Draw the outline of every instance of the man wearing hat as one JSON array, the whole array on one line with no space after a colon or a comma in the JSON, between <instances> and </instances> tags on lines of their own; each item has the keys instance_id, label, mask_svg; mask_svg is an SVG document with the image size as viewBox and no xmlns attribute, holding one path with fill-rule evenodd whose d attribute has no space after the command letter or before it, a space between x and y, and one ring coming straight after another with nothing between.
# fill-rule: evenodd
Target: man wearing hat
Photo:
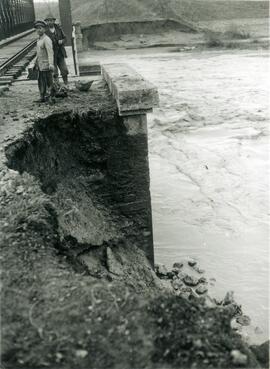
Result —
<instances>
[{"instance_id":1,"label":"man wearing hat","mask_svg":"<svg viewBox=\"0 0 270 369\"><path fill-rule=\"evenodd\" d=\"M66 39L66 37L62 29L59 25L55 23L56 18L51 14L50 14L44 19L47 24L47 28L46 33L50 38L52 40L54 53L54 67L55 65L54 77L57 81L59 76L58 71L59 67L64 82L67 86L68 82L68 70L65 59L67 56L66 51L64 46Z\"/></svg>"},{"instance_id":2,"label":"man wearing hat","mask_svg":"<svg viewBox=\"0 0 270 369\"><path fill-rule=\"evenodd\" d=\"M53 47L51 39L45 34L47 24L43 21L37 20L34 24L38 35L37 46L37 54L35 64L35 66L38 70L38 85L40 93L40 98L39 102L45 102L47 98L47 88L49 91L49 100L52 100L53 90L53 77L52 73L54 72L54 64Z\"/></svg>"}]
</instances>

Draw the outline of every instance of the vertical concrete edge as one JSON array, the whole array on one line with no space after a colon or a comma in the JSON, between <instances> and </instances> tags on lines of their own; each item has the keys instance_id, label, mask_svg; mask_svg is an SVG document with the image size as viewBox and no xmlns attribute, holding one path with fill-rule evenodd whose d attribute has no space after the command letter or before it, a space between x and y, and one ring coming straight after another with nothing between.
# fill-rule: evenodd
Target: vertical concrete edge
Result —
<instances>
[{"instance_id":1,"label":"vertical concrete edge","mask_svg":"<svg viewBox=\"0 0 270 369\"><path fill-rule=\"evenodd\" d=\"M159 104L158 90L154 85L147 81L138 73L126 64L118 63L120 64L105 64L101 65L101 74L117 104L119 116L125 130L126 143L129 145L125 147L117 148L117 154L115 157L117 161L123 161L121 165L127 186L119 186L124 189L121 194L121 207L126 214L133 217L138 220L138 230L139 236L135 239L139 247L145 252L152 267L154 266L154 252L150 182L148 151L147 113Z\"/></svg>"}]
</instances>

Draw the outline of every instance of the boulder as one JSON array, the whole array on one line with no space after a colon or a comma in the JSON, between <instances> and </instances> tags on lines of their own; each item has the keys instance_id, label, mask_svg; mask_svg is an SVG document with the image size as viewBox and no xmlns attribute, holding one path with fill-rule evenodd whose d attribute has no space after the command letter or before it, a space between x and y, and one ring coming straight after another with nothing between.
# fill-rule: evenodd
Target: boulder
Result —
<instances>
[{"instance_id":1,"label":"boulder","mask_svg":"<svg viewBox=\"0 0 270 369\"><path fill-rule=\"evenodd\" d=\"M183 262L175 262L173 265L173 269L181 269L183 266L184 265Z\"/></svg>"},{"instance_id":2,"label":"boulder","mask_svg":"<svg viewBox=\"0 0 270 369\"><path fill-rule=\"evenodd\" d=\"M178 279L174 279L171 283L174 290L179 290L183 285L182 281Z\"/></svg>"},{"instance_id":3,"label":"boulder","mask_svg":"<svg viewBox=\"0 0 270 369\"><path fill-rule=\"evenodd\" d=\"M180 272L180 269L178 268L172 268L172 274L173 272L176 277Z\"/></svg>"},{"instance_id":4,"label":"boulder","mask_svg":"<svg viewBox=\"0 0 270 369\"><path fill-rule=\"evenodd\" d=\"M155 264L155 269L156 273L159 278L167 278L168 271L165 265L163 264Z\"/></svg>"},{"instance_id":5,"label":"boulder","mask_svg":"<svg viewBox=\"0 0 270 369\"><path fill-rule=\"evenodd\" d=\"M188 263L189 266L194 267L197 263L197 261L193 260L189 260Z\"/></svg>"},{"instance_id":6,"label":"boulder","mask_svg":"<svg viewBox=\"0 0 270 369\"><path fill-rule=\"evenodd\" d=\"M88 355L88 351L87 350L79 349L77 350L76 350L75 354L77 358L83 359Z\"/></svg>"},{"instance_id":7,"label":"boulder","mask_svg":"<svg viewBox=\"0 0 270 369\"><path fill-rule=\"evenodd\" d=\"M251 320L249 316L245 315L241 315L237 317L236 320L237 323L243 326L249 326L251 322Z\"/></svg>"},{"instance_id":8,"label":"boulder","mask_svg":"<svg viewBox=\"0 0 270 369\"><path fill-rule=\"evenodd\" d=\"M263 366L263 367L267 368L270 366L269 363L269 358L270 340L266 341L263 344L259 345L252 345L250 348L255 355L257 359Z\"/></svg>"},{"instance_id":9,"label":"boulder","mask_svg":"<svg viewBox=\"0 0 270 369\"><path fill-rule=\"evenodd\" d=\"M208 288L204 285L201 285L197 287L195 291L200 295L204 294L208 292Z\"/></svg>"},{"instance_id":10,"label":"boulder","mask_svg":"<svg viewBox=\"0 0 270 369\"><path fill-rule=\"evenodd\" d=\"M200 268L199 267L195 265L193 268L197 273L201 274L205 273L205 270Z\"/></svg>"},{"instance_id":11,"label":"boulder","mask_svg":"<svg viewBox=\"0 0 270 369\"><path fill-rule=\"evenodd\" d=\"M124 275L123 267L119 261L118 261L110 247L107 247L106 252L106 257L107 267L110 273L120 276Z\"/></svg>"},{"instance_id":12,"label":"boulder","mask_svg":"<svg viewBox=\"0 0 270 369\"><path fill-rule=\"evenodd\" d=\"M90 88L94 81L93 80L89 81L85 81L79 80L80 81L76 81L75 84L76 88L80 91L85 92L89 91Z\"/></svg>"},{"instance_id":13,"label":"boulder","mask_svg":"<svg viewBox=\"0 0 270 369\"><path fill-rule=\"evenodd\" d=\"M207 283L207 279L204 277L202 277L199 279L199 283L206 284Z\"/></svg>"},{"instance_id":14,"label":"boulder","mask_svg":"<svg viewBox=\"0 0 270 369\"><path fill-rule=\"evenodd\" d=\"M242 353L238 350L232 350L230 354L232 361L233 364L237 366L246 366L248 361L248 356Z\"/></svg>"},{"instance_id":15,"label":"boulder","mask_svg":"<svg viewBox=\"0 0 270 369\"><path fill-rule=\"evenodd\" d=\"M191 286L193 287L198 285L199 284L199 280L195 277L187 275L186 275L183 280L184 282L187 286Z\"/></svg>"},{"instance_id":16,"label":"boulder","mask_svg":"<svg viewBox=\"0 0 270 369\"><path fill-rule=\"evenodd\" d=\"M184 278L188 275L186 273L182 272L181 271L178 275L178 278L182 280L184 280Z\"/></svg>"},{"instance_id":17,"label":"boulder","mask_svg":"<svg viewBox=\"0 0 270 369\"><path fill-rule=\"evenodd\" d=\"M227 292L222 302L223 305L228 305L234 303L234 292L232 291L228 291L230 292Z\"/></svg>"},{"instance_id":18,"label":"boulder","mask_svg":"<svg viewBox=\"0 0 270 369\"><path fill-rule=\"evenodd\" d=\"M171 271L168 271L167 276L167 278L172 280L173 278L174 280L175 274L175 273Z\"/></svg>"}]
</instances>

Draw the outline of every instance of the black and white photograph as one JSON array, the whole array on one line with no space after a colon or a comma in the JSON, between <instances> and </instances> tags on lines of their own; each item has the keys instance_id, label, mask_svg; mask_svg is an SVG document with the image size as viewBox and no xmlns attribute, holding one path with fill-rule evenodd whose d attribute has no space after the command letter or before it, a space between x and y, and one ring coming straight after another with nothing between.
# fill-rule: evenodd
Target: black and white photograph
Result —
<instances>
[{"instance_id":1,"label":"black and white photograph","mask_svg":"<svg viewBox=\"0 0 270 369\"><path fill-rule=\"evenodd\" d=\"M176 369L269 368L269 337L270 155L269 0L0 0L0 244L1 248L0 307L0 369Z\"/></svg>"}]
</instances>

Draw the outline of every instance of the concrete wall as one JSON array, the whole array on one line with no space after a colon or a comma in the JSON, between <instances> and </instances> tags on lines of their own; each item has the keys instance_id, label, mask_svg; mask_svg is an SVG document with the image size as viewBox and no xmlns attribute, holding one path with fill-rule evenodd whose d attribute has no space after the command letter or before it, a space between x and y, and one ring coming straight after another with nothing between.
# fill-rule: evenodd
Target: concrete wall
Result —
<instances>
[{"instance_id":1,"label":"concrete wall","mask_svg":"<svg viewBox=\"0 0 270 369\"><path fill-rule=\"evenodd\" d=\"M112 190L111 195L115 208L132 222L136 225L134 235L134 243L144 251L147 255L149 260L153 265L154 259L152 225L152 219L149 170L148 157L148 148L147 125L146 115L139 115L136 117L120 117L125 130L116 137L110 147L108 166L108 170L110 186Z\"/></svg>"},{"instance_id":2,"label":"concrete wall","mask_svg":"<svg viewBox=\"0 0 270 369\"><path fill-rule=\"evenodd\" d=\"M108 165L110 180L113 191L112 195L118 208L126 216L137 223L137 235L136 239L139 247L143 249L152 264L154 263L152 220L149 167L148 158L147 113L152 111L153 107L158 105L158 93L156 87L144 80L142 76L125 64L112 64L102 65L101 69L103 77L107 83L111 93L115 99L117 104L119 117L125 132L120 133L111 148Z\"/></svg>"}]
</instances>

